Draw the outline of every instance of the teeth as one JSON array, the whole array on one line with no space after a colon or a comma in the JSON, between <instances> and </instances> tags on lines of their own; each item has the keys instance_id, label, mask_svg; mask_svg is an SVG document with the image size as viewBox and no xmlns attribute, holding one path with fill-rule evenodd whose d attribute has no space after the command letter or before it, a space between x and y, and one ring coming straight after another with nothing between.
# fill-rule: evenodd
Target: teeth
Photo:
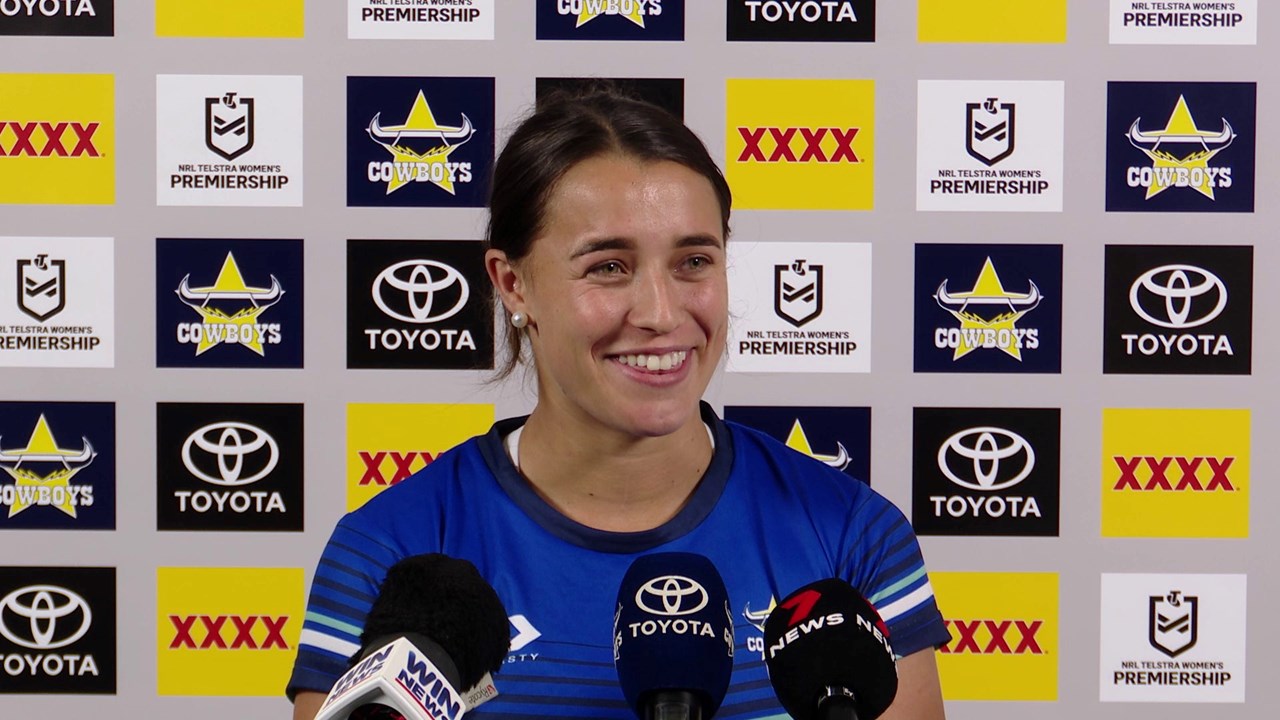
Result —
<instances>
[{"instance_id":1,"label":"teeth","mask_svg":"<svg viewBox=\"0 0 1280 720\"><path fill-rule=\"evenodd\" d=\"M650 355L642 354L617 356L617 361L633 368L641 369L652 372L667 371L679 368L687 358L688 351L676 351L660 355Z\"/></svg>"}]
</instances>

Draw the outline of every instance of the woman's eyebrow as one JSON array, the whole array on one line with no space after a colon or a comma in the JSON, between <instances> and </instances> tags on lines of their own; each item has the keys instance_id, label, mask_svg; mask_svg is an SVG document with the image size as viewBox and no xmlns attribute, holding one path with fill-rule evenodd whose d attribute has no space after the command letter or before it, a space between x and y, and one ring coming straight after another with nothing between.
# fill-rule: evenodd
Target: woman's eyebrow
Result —
<instances>
[{"instance_id":1,"label":"woman's eyebrow","mask_svg":"<svg viewBox=\"0 0 1280 720\"><path fill-rule=\"evenodd\" d=\"M570 259L576 259L582 256L597 252L611 250L626 250L631 249L635 246L632 241L622 238L607 238L605 239L593 240L580 247L571 254Z\"/></svg>"}]
</instances>

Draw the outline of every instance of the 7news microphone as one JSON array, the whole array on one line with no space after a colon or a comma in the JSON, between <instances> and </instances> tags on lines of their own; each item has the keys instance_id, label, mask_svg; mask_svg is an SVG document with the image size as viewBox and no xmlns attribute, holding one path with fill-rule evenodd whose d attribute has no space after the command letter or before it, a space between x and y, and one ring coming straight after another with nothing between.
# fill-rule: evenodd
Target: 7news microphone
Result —
<instances>
[{"instance_id":1,"label":"7news microphone","mask_svg":"<svg viewBox=\"0 0 1280 720\"><path fill-rule=\"evenodd\" d=\"M733 623L726 588L717 570L705 556L687 553L659 553L638 557L627 570L619 587L614 625L614 658L619 681L627 702L640 720L702 720L711 718L724 701L733 665L734 643Z\"/></svg>"},{"instance_id":2,"label":"7news microphone","mask_svg":"<svg viewBox=\"0 0 1280 720\"><path fill-rule=\"evenodd\" d=\"M765 658L771 683L782 706L795 720L875 720L890 706L896 694L898 684L895 657L888 640L888 630L877 612L859 592L843 580L829 578L806 585L785 598L768 616L764 629Z\"/></svg>"},{"instance_id":3,"label":"7news microphone","mask_svg":"<svg viewBox=\"0 0 1280 720\"><path fill-rule=\"evenodd\" d=\"M334 685L315 720L457 720L470 709L498 694L489 674L499 668L508 651L510 635L507 614L497 594L471 563L439 554L423 554L402 559L390 568L369 613L361 637L361 651L352 659L353 665Z\"/></svg>"}]
</instances>

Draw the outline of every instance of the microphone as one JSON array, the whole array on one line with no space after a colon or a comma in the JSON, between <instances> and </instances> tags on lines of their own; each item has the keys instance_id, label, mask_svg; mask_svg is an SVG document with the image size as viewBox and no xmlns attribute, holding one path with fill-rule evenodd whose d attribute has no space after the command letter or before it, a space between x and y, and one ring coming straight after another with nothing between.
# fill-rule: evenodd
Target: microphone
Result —
<instances>
[{"instance_id":1,"label":"microphone","mask_svg":"<svg viewBox=\"0 0 1280 720\"><path fill-rule=\"evenodd\" d=\"M404 558L390 567L367 617L361 637L361 651L352 658L352 667L334 684L315 720L458 720L467 711L497 695L490 673L498 670L508 651L510 635L507 613L496 593L471 563L439 554L424 554Z\"/></svg>"},{"instance_id":2,"label":"microphone","mask_svg":"<svg viewBox=\"0 0 1280 720\"><path fill-rule=\"evenodd\" d=\"M733 664L734 645L733 620L724 583L712 563L704 556L687 553L656 553L637 558L628 569L619 587L614 626L614 659L619 681L628 704L641 720L699 720L712 718L726 695Z\"/></svg>"},{"instance_id":3,"label":"microphone","mask_svg":"<svg viewBox=\"0 0 1280 720\"><path fill-rule=\"evenodd\" d=\"M875 720L890 706L896 694L898 682L895 657L888 640L888 629L875 609L849 584L839 579L829 578L809 584L792 593L769 614L764 627L765 659L772 685L782 706L795 720Z\"/></svg>"}]
</instances>

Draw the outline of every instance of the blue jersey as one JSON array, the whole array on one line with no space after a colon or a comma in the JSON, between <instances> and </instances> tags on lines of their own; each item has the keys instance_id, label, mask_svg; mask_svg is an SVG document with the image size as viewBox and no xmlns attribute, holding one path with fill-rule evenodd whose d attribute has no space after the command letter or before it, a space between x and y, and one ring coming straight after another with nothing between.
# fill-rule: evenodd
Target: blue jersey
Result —
<instances>
[{"instance_id":1,"label":"blue jersey","mask_svg":"<svg viewBox=\"0 0 1280 720\"><path fill-rule=\"evenodd\" d=\"M702 415L716 438L712 462L684 508L668 522L652 530L629 533L603 532L567 519L539 497L513 465L501 440L525 419L498 421L490 432L441 455L423 471L380 494L339 521L315 572L297 659L288 690L328 691L357 650L362 625L388 567L408 555L437 552L471 561L496 590L510 616L513 644L495 680L500 695L468 713L468 718L634 718L620 691L613 663L612 630L617 588L634 558L653 552L694 552L708 557L723 576L734 609L736 643L733 676L718 718L786 718L768 681L763 655L763 620L775 603L805 583L836 576L853 584L878 608L888 626L895 652L902 656L945 642L949 637L935 604L916 538L899 509L864 485L755 431L720 420L705 404Z\"/></svg>"}]
</instances>

